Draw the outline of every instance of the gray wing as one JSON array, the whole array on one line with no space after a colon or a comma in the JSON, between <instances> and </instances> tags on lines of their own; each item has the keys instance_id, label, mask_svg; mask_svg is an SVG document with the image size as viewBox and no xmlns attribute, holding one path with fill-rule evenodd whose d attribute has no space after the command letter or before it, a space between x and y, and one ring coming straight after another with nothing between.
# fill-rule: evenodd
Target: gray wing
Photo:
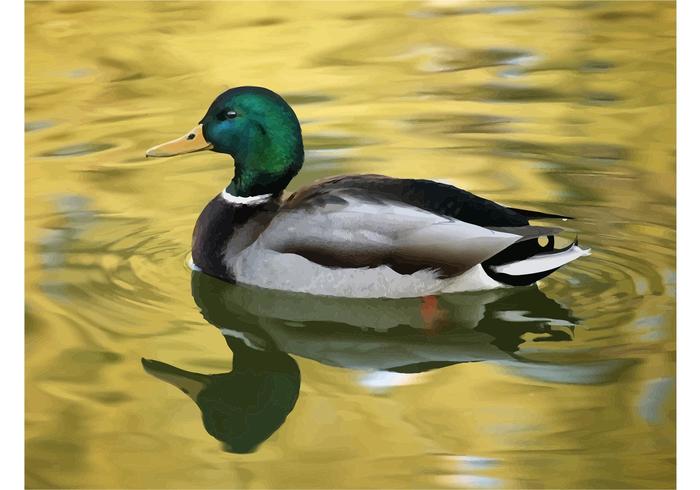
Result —
<instances>
[{"instance_id":1,"label":"gray wing","mask_svg":"<svg viewBox=\"0 0 700 490\"><path fill-rule=\"evenodd\" d=\"M491 229L433 213L418 207L396 202L383 202L376 199L367 200L350 192L341 192L333 193L332 198L306 205L283 207L257 241L259 246L282 253L296 254L321 265L339 268L350 268L388 266L400 273L408 274L425 269L435 270L443 277L450 277L461 273L491 257L520 240L554 233L555 229L529 226L509 227L502 230Z\"/></svg>"},{"instance_id":2,"label":"gray wing","mask_svg":"<svg viewBox=\"0 0 700 490\"><path fill-rule=\"evenodd\" d=\"M408 179L369 174L338 176L319 181L294 193L284 205L289 207L306 206L335 199L339 193L351 193L365 200L376 201L394 202L416 207L435 214L486 227L512 227L527 226L530 219L565 219L565 216L528 210L507 207L448 184L424 179Z\"/></svg>"}]
</instances>

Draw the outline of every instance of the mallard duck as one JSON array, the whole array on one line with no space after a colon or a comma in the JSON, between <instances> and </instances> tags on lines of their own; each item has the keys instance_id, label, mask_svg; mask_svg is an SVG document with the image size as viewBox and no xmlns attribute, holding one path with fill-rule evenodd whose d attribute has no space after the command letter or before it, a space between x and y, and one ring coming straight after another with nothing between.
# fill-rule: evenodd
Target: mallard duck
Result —
<instances>
[{"instance_id":1,"label":"mallard duck","mask_svg":"<svg viewBox=\"0 0 700 490\"><path fill-rule=\"evenodd\" d=\"M453 292L471 291L532 284L579 257L590 254L575 242L562 249L554 248L554 236L562 229L529 225L530 219L568 219L564 216L503 206L448 184L427 180L389 177L380 175L345 175L318 181L283 200L282 192L302 167L304 155L301 127L295 113L281 96L262 87L240 87L227 90L214 100L200 123L182 137L148 149L147 157L165 157L205 150L229 154L235 159L233 180L202 210L193 231L192 266L218 278L265 288L344 297L417 297Z\"/></svg>"}]
</instances>

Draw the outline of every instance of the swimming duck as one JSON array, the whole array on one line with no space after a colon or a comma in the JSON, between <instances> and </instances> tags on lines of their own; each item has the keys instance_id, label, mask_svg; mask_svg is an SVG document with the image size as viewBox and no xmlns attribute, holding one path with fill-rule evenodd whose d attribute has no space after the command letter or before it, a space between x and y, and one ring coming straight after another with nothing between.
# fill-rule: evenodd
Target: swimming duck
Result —
<instances>
[{"instance_id":1,"label":"swimming duck","mask_svg":"<svg viewBox=\"0 0 700 490\"><path fill-rule=\"evenodd\" d=\"M148 149L146 157L166 157L205 150L229 154L235 159L234 176L226 188L206 205L195 225L192 244L192 267L229 282L238 282L265 288L343 297L418 297L443 293L482 290L532 284L567 263L591 252L574 244L555 250L553 237L562 229L530 225L530 219L568 219L564 216L503 206L448 184L428 180L399 178L377 175L345 175L318 181L284 199L281 194L302 166L304 155L301 127L295 113L281 96L262 87L240 87L227 90L214 100L200 123L182 137ZM539 238L548 240L540 246Z\"/></svg>"}]
</instances>

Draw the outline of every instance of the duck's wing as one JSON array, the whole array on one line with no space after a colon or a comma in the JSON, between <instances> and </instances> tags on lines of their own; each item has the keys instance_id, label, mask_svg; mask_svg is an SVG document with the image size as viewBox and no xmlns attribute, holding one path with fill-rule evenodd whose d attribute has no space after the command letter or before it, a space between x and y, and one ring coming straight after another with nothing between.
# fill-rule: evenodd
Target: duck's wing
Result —
<instances>
[{"instance_id":1,"label":"duck's wing","mask_svg":"<svg viewBox=\"0 0 700 490\"><path fill-rule=\"evenodd\" d=\"M285 204L287 208L313 206L331 201L340 193L349 193L368 201L383 201L401 203L419 208L443 216L448 216L464 222L486 227L500 227L527 226L530 219L574 219L566 216L504 206L448 184L424 179L403 179L371 174L334 177L319 181L292 194Z\"/></svg>"},{"instance_id":2,"label":"duck's wing","mask_svg":"<svg viewBox=\"0 0 700 490\"><path fill-rule=\"evenodd\" d=\"M527 218L518 212L448 184L419 179L401 179L378 175L367 174L335 177L320 181L298 191L289 198L285 204L286 209L316 207L331 203L342 195L351 195L355 198L368 202L401 204L417 208L434 214L451 218L478 226L524 226L529 224Z\"/></svg>"},{"instance_id":3,"label":"duck's wing","mask_svg":"<svg viewBox=\"0 0 700 490\"><path fill-rule=\"evenodd\" d=\"M298 192L287 201L259 239L258 245L278 252L296 254L321 265L332 267L375 267L386 265L401 273L411 273L425 269L435 270L442 278L457 275L490 258L519 241L557 233L560 229L530 226L525 218L502 206L451 186L428 181L411 181L371 175L339 178L325 181Z\"/></svg>"}]
</instances>

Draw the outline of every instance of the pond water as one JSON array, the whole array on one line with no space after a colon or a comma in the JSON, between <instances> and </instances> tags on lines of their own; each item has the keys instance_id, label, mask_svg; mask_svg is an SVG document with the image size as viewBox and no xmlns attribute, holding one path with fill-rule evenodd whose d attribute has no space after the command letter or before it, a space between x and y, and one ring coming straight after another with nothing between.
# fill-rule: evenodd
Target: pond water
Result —
<instances>
[{"instance_id":1,"label":"pond water","mask_svg":"<svg viewBox=\"0 0 700 490\"><path fill-rule=\"evenodd\" d=\"M27 2L26 171L26 482L28 487L153 488L666 488L675 487L675 9L673 2L203 2L61 2ZM145 149L184 133L199 121L212 99L225 88L259 84L281 93L302 120L307 160L289 191L328 175L367 172L442 180L508 205L575 216L563 234L594 251L532 287L425 299L356 301L291 295L226 284L185 268L193 225L202 207L231 179L231 158L208 152L167 159L144 159Z\"/></svg>"}]
</instances>

